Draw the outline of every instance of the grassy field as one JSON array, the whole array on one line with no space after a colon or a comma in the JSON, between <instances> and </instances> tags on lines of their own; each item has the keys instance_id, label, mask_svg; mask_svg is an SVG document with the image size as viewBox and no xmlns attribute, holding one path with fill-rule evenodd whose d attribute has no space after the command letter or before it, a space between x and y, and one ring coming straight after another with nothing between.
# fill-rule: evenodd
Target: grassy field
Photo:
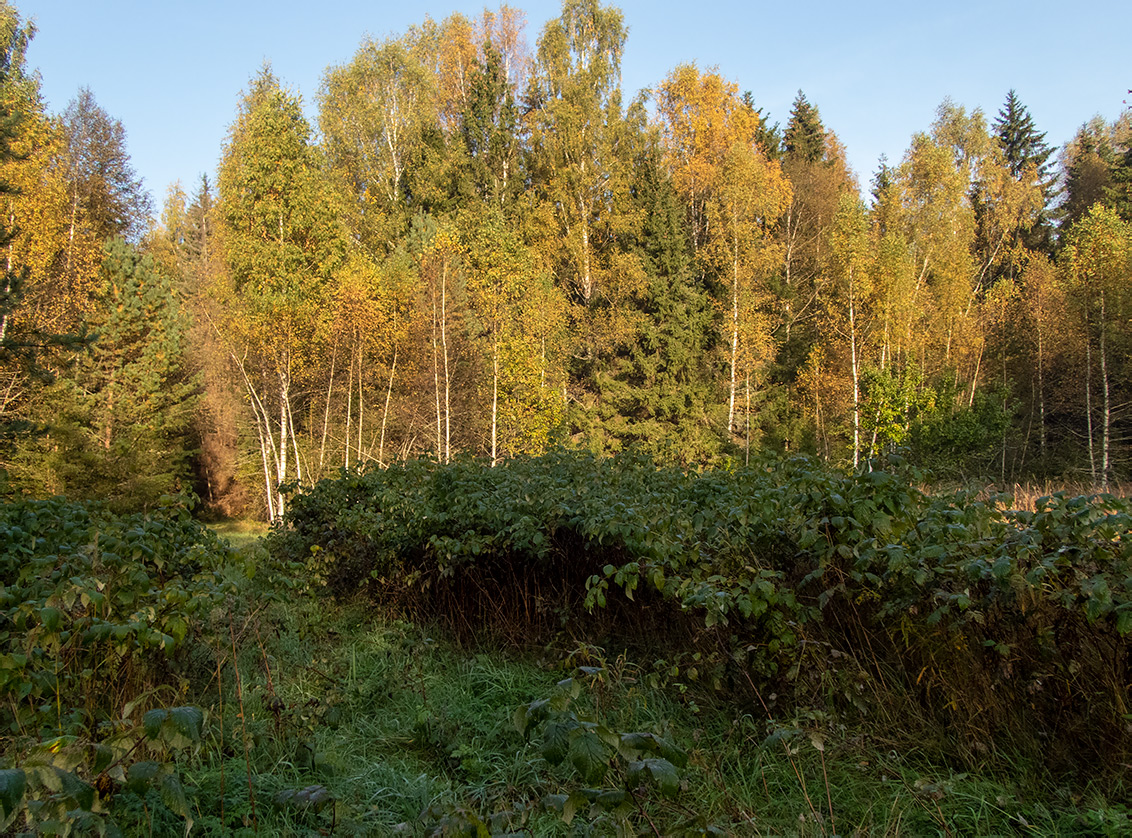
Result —
<instances>
[{"instance_id":1,"label":"grassy field","mask_svg":"<svg viewBox=\"0 0 1132 838\"><path fill-rule=\"evenodd\" d=\"M1127 670L1132 513L1125 505L1086 499L1050 499L1023 516L998 511L970 494L925 499L887 475L848 477L808 471L763 485L765 474L693 476L685 486L644 464L592 477L605 463L517 463L518 475L474 465L343 479L296 503L288 531L231 521L207 530L184 513L123 516L59 498L0 505L0 834L271 836L952 836L1117 836L1129 834ZM578 511L579 485L602 491Z\"/></svg>"},{"instance_id":2,"label":"grassy field","mask_svg":"<svg viewBox=\"0 0 1132 838\"><path fill-rule=\"evenodd\" d=\"M1035 766L1016 764L1011 771L981 774L933 762L927 748L881 723L849 729L818 712L790 719L771 718L763 708L714 699L710 691L688 683L650 684L655 667L561 638L553 645L520 653L465 646L360 604L336 605L330 599L310 595L230 615L240 675L236 680L229 649L217 650L218 680L205 681L197 698L218 723L206 746L185 772L185 780L197 790L194 835L766 835L829 836L1124 835L1132 828L1126 807L1089 789L1045 784ZM629 782L629 762L611 750L602 780L582 776L570 759L551 765L544 730L522 735L514 723L516 710L563 694L558 683L573 677L579 694L568 706L573 718L617 735L639 733L662 737L688 756L675 788L664 790L647 779Z\"/></svg>"}]
</instances>

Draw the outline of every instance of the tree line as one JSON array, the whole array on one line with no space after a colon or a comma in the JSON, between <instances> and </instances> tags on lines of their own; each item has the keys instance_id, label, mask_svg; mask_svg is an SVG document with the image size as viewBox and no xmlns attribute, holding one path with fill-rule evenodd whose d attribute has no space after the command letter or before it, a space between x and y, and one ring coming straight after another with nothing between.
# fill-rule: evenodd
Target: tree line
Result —
<instances>
[{"instance_id":1,"label":"tree line","mask_svg":"<svg viewBox=\"0 0 1132 838\"><path fill-rule=\"evenodd\" d=\"M1013 90L995 117L946 101L896 164L883 160L864 191L847 165L844 147L801 91L782 127L734 82L697 65L678 65L652 90L624 99L619 66L628 31L621 11L593 0L566 0L530 45L522 11L505 6L472 20L458 13L383 39L365 38L348 62L328 68L317 96L317 124L308 123L299 98L265 66L250 82L234 116L216 177L170 190L157 220L125 152L124 129L83 89L60 116L47 113L24 55L33 30L8 3L0 4L0 205L6 268L0 307L0 423L5 491L105 497L124 507L153 504L164 494L193 490L216 513L282 515L286 485L415 456L510 458L566 444L604 453L637 446L663 462L694 466L769 450L810 453L852 467L899 449L942 478L1077 479L1103 489L1129 469L1129 307L1132 303L1132 136L1130 117L1086 122L1057 157Z\"/></svg>"}]
</instances>

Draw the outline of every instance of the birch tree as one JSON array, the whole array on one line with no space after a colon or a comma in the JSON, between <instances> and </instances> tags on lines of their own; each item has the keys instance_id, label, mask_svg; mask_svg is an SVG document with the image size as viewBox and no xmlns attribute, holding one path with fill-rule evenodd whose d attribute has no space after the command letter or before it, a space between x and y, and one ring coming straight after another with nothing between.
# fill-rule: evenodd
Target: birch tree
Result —
<instances>
[{"instance_id":1,"label":"birch tree","mask_svg":"<svg viewBox=\"0 0 1132 838\"><path fill-rule=\"evenodd\" d=\"M1069 231L1063 262L1066 280L1077 303L1086 332L1086 369L1083 377L1089 465L1094 484L1107 491L1112 469L1112 431L1116 398L1115 388L1118 366L1122 366L1127 345L1127 328L1129 292L1132 287L1132 225L1125 222L1110 208L1096 203ZM1094 414L1099 410L1099 427L1095 428ZM1095 396L1093 389L1099 385L1100 393ZM1099 405L1093 405L1099 395Z\"/></svg>"},{"instance_id":2,"label":"birch tree","mask_svg":"<svg viewBox=\"0 0 1132 838\"><path fill-rule=\"evenodd\" d=\"M742 384L750 394L753 379L770 358L770 329L765 313L767 301L766 277L779 257L779 252L768 232L770 227L786 209L791 195L790 186L777 163L768 160L758 147L736 142L729 151L721 169L719 180L708 206L708 221L712 236L707 246L720 283L726 290L727 312L723 329L728 347L728 408L727 431L733 434L738 428L736 421L737 398Z\"/></svg>"},{"instance_id":3,"label":"birch tree","mask_svg":"<svg viewBox=\"0 0 1132 838\"><path fill-rule=\"evenodd\" d=\"M221 162L219 188L224 252L232 282L224 321L219 324L231 360L243 382L259 442L269 520L282 516L284 499L278 485L303 476L303 461L296 432L295 390L310 366L326 297L327 279L337 259L336 229L299 100L283 89L267 68L256 78L242 103Z\"/></svg>"}]
</instances>

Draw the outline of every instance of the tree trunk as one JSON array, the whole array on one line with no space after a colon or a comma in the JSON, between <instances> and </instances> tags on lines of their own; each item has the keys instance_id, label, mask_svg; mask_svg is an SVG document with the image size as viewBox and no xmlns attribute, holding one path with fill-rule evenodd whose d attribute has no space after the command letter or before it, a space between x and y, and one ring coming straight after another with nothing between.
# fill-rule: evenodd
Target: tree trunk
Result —
<instances>
[{"instance_id":1,"label":"tree trunk","mask_svg":"<svg viewBox=\"0 0 1132 838\"><path fill-rule=\"evenodd\" d=\"M387 422L391 400L395 372L397 361L397 351L395 347L392 361L381 425L378 462L381 467L385 467L383 456Z\"/></svg>"},{"instance_id":2,"label":"tree trunk","mask_svg":"<svg viewBox=\"0 0 1132 838\"><path fill-rule=\"evenodd\" d=\"M498 340L496 339L493 346L493 381L492 404L491 439L491 458L493 468L498 462L497 439L498 413L498 397L499 365Z\"/></svg>"},{"instance_id":3,"label":"tree trunk","mask_svg":"<svg viewBox=\"0 0 1132 838\"><path fill-rule=\"evenodd\" d=\"M442 274L441 299L441 338L444 366L444 415L445 435L444 459L445 463L450 462L451 452L451 440L450 381L449 358L447 343L447 320L446 301L448 262L445 258Z\"/></svg>"},{"instance_id":4,"label":"tree trunk","mask_svg":"<svg viewBox=\"0 0 1132 838\"><path fill-rule=\"evenodd\" d=\"M1105 297L1102 289L1100 296L1099 329L1100 368L1102 380L1103 403L1102 424L1102 453L1101 476L1101 490L1107 491L1110 466L1110 422L1111 418L1110 385L1107 366L1106 335L1106 324Z\"/></svg>"},{"instance_id":5,"label":"tree trunk","mask_svg":"<svg viewBox=\"0 0 1132 838\"><path fill-rule=\"evenodd\" d=\"M345 444L343 467L349 469L350 464L349 459L349 452L351 436L352 420L353 374L354 369L352 353L348 352L349 362L349 367L347 389L347 409L346 424L344 436Z\"/></svg>"},{"instance_id":6,"label":"tree trunk","mask_svg":"<svg viewBox=\"0 0 1132 838\"><path fill-rule=\"evenodd\" d=\"M433 313L432 326L434 374L434 385L436 408L436 443L437 458L440 462L443 458L442 435L443 427L442 423L441 400L439 345L438 328L437 294L434 286L433 291Z\"/></svg>"},{"instance_id":7,"label":"tree trunk","mask_svg":"<svg viewBox=\"0 0 1132 838\"><path fill-rule=\"evenodd\" d=\"M858 468L860 455L860 400L859 367L855 313L855 304L852 292L852 287L850 285L849 300L850 344L851 352L851 369L853 388L853 463L854 469ZM850 273L850 283L852 283L852 277Z\"/></svg>"},{"instance_id":8,"label":"tree trunk","mask_svg":"<svg viewBox=\"0 0 1132 838\"><path fill-rule=\"evenodd\" d=\"M1088 327L1088 316L1086 310L1086 364L1085 387L1085 402L1086 424L1088 439L1088 453L1092 486L1097 487L1097 477L1091 405L1091 338Z\"/></svg>"},{"instance_id":9,"label":"tree trunk","mask_svg":"<svg viewBox=\"0 0 1132 838\"><path fill-rule=\"evenodd\" d=\"M733 245L732 325L729 396L728 435L733 434L737 381L737 365L739 342L739 283L738 244L736 240Z\"/></svg>"},{"instance_id":10,"label":"tree trunk","mask_svg":"<svg viewBox=\"0 0 1132 838\"><path fill-rule=\"evenodd\" d=\"M364 461L363 450L364 406L364 376L363 372L364 350L359 342L358 351L358 386L359 402L358 423L357 442L358 460L359 464Z\"/></svg>"},{"instance_id":11,"label":"tree trunk","mask_svg":"<svg viewBox=\"0 0 1132 838\"><path fill-rule=\"evenodd\" d=\"M321 477L324 464L328 433L331 399L334 380L337 346L337 336L333 345L326 401L324 411L319 460L318 472L318 476Z\"/></svg>"}]
</instances>

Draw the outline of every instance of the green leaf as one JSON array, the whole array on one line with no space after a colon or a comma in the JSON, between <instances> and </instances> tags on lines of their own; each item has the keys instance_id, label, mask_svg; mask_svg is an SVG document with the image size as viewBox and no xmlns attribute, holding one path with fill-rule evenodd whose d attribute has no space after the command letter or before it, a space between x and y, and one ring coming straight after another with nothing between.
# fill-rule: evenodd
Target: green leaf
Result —
<instances>
[{"instance_id":1,"label":"green leaf","mask_svg":"<svg viewBox=\"0 0 1132 838\"><path fill-rule=\"evenodd\" d=\"M688 754L669 740L659 737L657 737L661 756L672 763L678 768L682 769L686 767L688 762Z\"/></svg>"},{"instance_id":2,"label":"green leaf","mask_svg":"<svg viewBox=\"0 0 1132 838\"><path fill-rule=\"evenodd\" d=\"M571 740L569 750L569 758L572 765L588 783L597 783L602 779L608 767L606 749L600 738L593 730L578 730Z\"/></svg>"},{"instance_id":3,"label":"green leaf","mask_svg":"<svg viewBox=\"0 0 1132 838\"><path fill-rule=\"evenodd\" d=\"M127 789L140 796L144 795L147 789L160 770L160 765L150 760L131 764L127 769L126 780Z\"/></svg>"},{"instance_id":4,"label":"green leaf","mask_svg":"<svg viewBox=\"0 0 1132 838\"><path fill-rule=\"evenodd\" d=\"M544 759L552 765L557 765L566 759L569 752L571 731L578 727L577 722L569 719L553 719L547 723L543 731L542 743L540 751Z\"/></svg>"},{"instance_id":5,"label":"green leaf","mask_svg":"<svg viewBox=\"0 0 1132 838\"><path fill-rule=\"evenodd\" d=\"M202 729L204 718L203 710L194 706L182 706L170 709L169 718L176 733L193 744L200 743L202 739ZM173 747L182 747L177 744Z\"/></svg>"},{"instance_id":6,"label":"green leaf","mask_svg":"<svg viewBox=\"0 0 1132 838\"><path fill-rule=\"evenodd\" d=\"M189 805L184 789L179 779L171 774L164 777L161 786L161 798L166 807L175 814L185 819L185 835L189 835L193 822Z\"/></svg>"},{"instance_id":7,"label":"green leaf","mask_svg":"<svg viewBox=\"0 0 1132 838\"><path fill-rule=\"evenodd\" d=\"M43 625L47 630L52 632L57 630L60 624L61 618L61 613L58 609L51 607L44 607L39 612L40 619Z\"/></svg>"},{"instance_id":8,"label":"green leaf","mask_svg":"<svg viewBox=\"0 0 1132 838\"><path fill-rule=\"evenodd\" d=\"M646 733L632 732L621 735L618 749L622 756L630 760L637 759L642 753L657 753L656 737L651 734Z\"/></svg>"},{"instance_id":9,"label":"green leaf","mask_svg":"<svg viewBox=\"0 0 1132 838\"><path fill-rule=\"evenodd\" d=\"M609 810L613 809L622 804L627 800L627 793L623 790L615 789L601 792L596 799L596 803L604 809Z\"/></svg>"},{"instance_id":10,"label":"green leaf","mask_svg":"<svg viewBox=\"0 0 1132 838\"><path fill-rule=\"evenodd\" d=\"M156 708L145 713L143 717L143 729L146 736L149 740L155 740L160 736L163 724L169 712L162 708Z\"/></svg>"},{"instance_id":11,"label":"green leaf","mask_svg":"<svg viewBox=\"0 0 1132 838\"><path fill-rule=\"evenodd\" d=\"M156 708L147 712L143 718L143 728L146 735L150 740L160 739L173 749L185 748L200 742L204 716L202 709L192 706L182 706L168 709Z\"/></svg>"},{"instance_id":12,"label":"green leaf","mask_svg":"<svg viewBox=\"0 0 1132 838\"><path fill-rule=\"evenodd\" d=\"M15 769L0 770L0 829L6 829L15 817L20 808L26 789L27 782L25 773L21 770Z\"/></svg>"},{"instance_id":13,"label":"green leaf","mask_svg":"<svg viewBox=\"0 0 1132 838\"><path fill-rule=\"evenodd\" d=\"M1118 612L1116 622L1116 629L1121 636L1127 635L1132 628L1132 610L1123 610Z\"/></svg>"},{"instance_id":14,"label":"green leaf","mask_svg":"<svg viewBox=\"0 0 1132 838\"><path fill-rule=\"evenodd\" d=\"M649 758L630 763L628 770L628 778L630 783L640 784L649 778L653 782L664 796L673 797L679 792L679 778L676 768L668 760L660 758Z\"/></svg>"},{"instance_id":15,"label":"green leaf","mask_svg":"<svg viewBox=\"0 0 1132 838\"><path fill-rule=\"evenodd\" d=\"M581 791L576 790L569 795L563 805L562 812L563 821L569 826L577 811L586 806L589 802L587 798Z\"/></svg>"},{"instance_id":16,"label":"green leaf","mask_svg":"<svg viewBox=\"0 0 1132 838\"><path fill-rule=\"evenodd\" d=\"M95 791L94 787L84 782L77 776L71 772L60 769L56 769L61 782L61 789L64 794L75 801L77 809L88 812L93 809L95 797Z\"/></svg>"},{"instance_id":17,"label":"green leaf","mask_svg":"<svg viewBox=\"0 0 1132 838\"><path fill-rule=\"evenodd\" d=\"M114 754L113 750L102 743L95 745L91 769L94 774L99 774L105 770L114 760Z\"/></svg>"}]
</instances>

